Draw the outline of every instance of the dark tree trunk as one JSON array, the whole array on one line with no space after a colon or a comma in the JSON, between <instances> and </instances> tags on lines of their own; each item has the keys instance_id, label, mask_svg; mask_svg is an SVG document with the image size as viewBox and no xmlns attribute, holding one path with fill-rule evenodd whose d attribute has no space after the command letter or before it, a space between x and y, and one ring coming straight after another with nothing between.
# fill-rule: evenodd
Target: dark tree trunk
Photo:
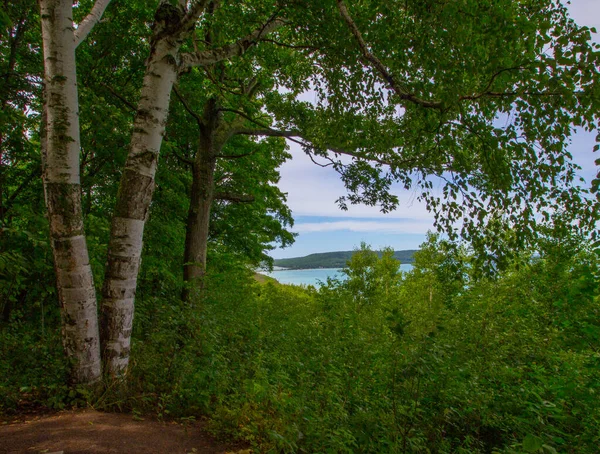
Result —
<instances>
[{"instance_id":1,"label":"dark tree trunk","mask_svg":"<svg viewBox=\"0 0 600 454\"><path fill-rule=\"evenodd\" d=\"M211 208L214 198L214 177L217 155L221 147L217 139L217 130L219 126L219 117L215 102L212 100L207 103L204 115L205 123L201 127L198 149L192 167L193 180L190 196L190 205L187 219L184 258L184 281L185 285L182 295L183 300L189 300L193 293L193 289L201 289L203 285L203 280L206 270L206 264Z\"/></svg>"},{"instance_id":2,"label":"dark tree trunk","mask_svg":"<svg viewBox=\"0 0 600 454\"><path fill-rule=\"evenodd\" d=\"M215 159L208 157L203 162L197 163L193 166L193 178L186 229L186 236L184 258L184 281L186 285L184 292L184 299L188 299L190 295L190 289L194 287L201 288L206 269L207 246L208 242L210 216L214 193L214 181Z\"/></svg>"}]
</instances>

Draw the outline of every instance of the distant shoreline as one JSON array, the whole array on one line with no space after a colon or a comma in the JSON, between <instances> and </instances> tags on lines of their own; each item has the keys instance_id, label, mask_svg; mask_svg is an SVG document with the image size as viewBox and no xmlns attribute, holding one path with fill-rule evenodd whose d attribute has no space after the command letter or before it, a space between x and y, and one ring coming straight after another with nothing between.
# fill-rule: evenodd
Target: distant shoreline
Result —
<instances>
[{"instance_id":1,"label":"distant shoreline","mask_svg":"<svg viewBox=\"0 0 600 454\"><path fill-rule=\"evenodd\" d=\"M353 255L357 251L336 251L334 252L316 253L301 257L297 257L280 259L274 259L274 264L277 268L281 268L293 270L314 269L339 269L345 267ZM403 264L410 264L414 263L414 254L418 250L400 250L393 253L393 257ZM374 251L380 256L381 256L381 251Z\"/></svg>"},{"instance_id":2,"label":"distant shoreline","mask_svg":"<svg viewBox=\"0 0 600 454\"><path fill-rule=\"evenodd\" d=\"M285 271L296 270L294 271L303 270L326 269L341 269L344 267L331 266L333 267L279 267L279 269L273 269L272 272Z\"/></svg>"},{"instance_id":3,"label":"distant shoreline","mask_svg":"<svg viewBox=\"0 0 600 454\"><path fill-rule=\"evenodd\" d=\"M281 270L277 271L265 272L265 275L282 284L291 285L311 285L318 288L330 278L340 282L346 280L349 276L343 268L335 268L314 268L292 269ZM412 264L402 264L399 271L406 272L411 270L413 266Z\"/></svg>"}]
</instances>

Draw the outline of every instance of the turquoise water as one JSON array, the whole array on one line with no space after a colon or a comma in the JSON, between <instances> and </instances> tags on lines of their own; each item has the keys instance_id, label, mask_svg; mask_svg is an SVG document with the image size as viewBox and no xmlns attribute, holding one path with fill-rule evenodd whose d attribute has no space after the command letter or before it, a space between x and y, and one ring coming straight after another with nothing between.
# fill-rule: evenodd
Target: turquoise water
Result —
<instances>
[{"instance_id":1,"label":"turquoise water","mask_svg":"<svg viewBox=\"0 0 600 454\"><path fill-rule=\"evenodd\" d=\"M326 282L328 277L335 278L344 279L345 275L341 273L341 269L323 268L325 269L284 270L280 270L269 272L261 272L271 277L283 284L308 285L320 286L320 282ZM399 268L403 271L409 271L413 268L411 264L402 264Z\"/></svg>"}]
</instances>

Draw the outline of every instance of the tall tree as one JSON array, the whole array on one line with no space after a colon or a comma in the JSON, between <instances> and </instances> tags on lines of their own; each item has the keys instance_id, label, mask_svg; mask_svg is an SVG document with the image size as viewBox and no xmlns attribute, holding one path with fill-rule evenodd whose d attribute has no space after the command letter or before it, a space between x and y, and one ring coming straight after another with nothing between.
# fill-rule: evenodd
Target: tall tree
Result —
<instances>
[{"instance_id":1,"label":"tall tree","mask_svg":"<svg viewBox=\"0 0 600 454\"><path fill-rule=\"evenodd\" d=\"M79 154L80 150L80 139L75 49L83 41L100 18L110 0L97 0L88 16L75 28L73 21L73 2L69 0L40 0L44 62L44 84L45 88L44 113L43 176L44 188L50 228L51 244L54 256L59 301L62 309L64 346L68 356L74 360L73 380L78 383L93 383L101 377L100 349L98 328L96 295L84 231L81 201Z\"/></svg>"},{"instance_id":2,"label":"tall tree","mask_svg":"<svg viewBox=\"0 0 600 454\"><path fill-rule=\"evenodd\" d=\"M279 138L258 142L239 135L239 126L247 121L231 111L231 104L250 103L256 94L256 79L249 84L243 84L236 91L230 90L229 96L216 95L204 100L204 107L195 111L198 96L179 89L177 95L188 114L198 123L197 137L190 137L190 129L187 123L189 117L172 116L179 124L170 126L170 134L178 150L175 154L191 171L192 179L188 214L186 222L186 236L184 254L184 300L189 298L191 289L201 287L205 272L210 233L222 239L227 235L227 243L231 245L233 238L232 231L236 210L229 205L251 205L244 211L243 228L236 233L244 238L237 241L245 244L246 261L259 265L265 258L262 252L269 242L279 241L286 246L294 237L281 226L292 223L291 214L285 205L285 195L274 185L279 179L278 167L289 155L284 151L285 145ZM221 218L221 224L217 233L211 223ZM184 84L192 91L198 83ZM219 217L211 211L216 204ZM278 218L272 223L266 221L273 216ZM276 224L276 228L268 224Z\"/></svg>"},{"instance_id":3,"label":"tall tree","mask_svg":"<svg viewBox=\"0 0 600 454\"><path fill-rule=\"evenodd\" d=\"M122 375L128 367L136 287L143 241L143 232L154 189L154 180L158 158L168 114L169 101L172 88L180 73L187 71L192 67L209 65L241 55L281 24L272 7L243 10L246 16L258 21L262 25L243 37L238 37L223 46L198 49L198 42L194 41L193 51L182 53L182 46L186 40L192 37L197 22L211 2L205 1L195 1L188 8L186 1L180 0L174 5L169 0L161 0L155 15L151 39L150 55L147 61L143 85L137 110L126 164L121 180L112 222L101 309L101 324L104 358L108 373L113 376Z\"/></svg>"}]
</instances>

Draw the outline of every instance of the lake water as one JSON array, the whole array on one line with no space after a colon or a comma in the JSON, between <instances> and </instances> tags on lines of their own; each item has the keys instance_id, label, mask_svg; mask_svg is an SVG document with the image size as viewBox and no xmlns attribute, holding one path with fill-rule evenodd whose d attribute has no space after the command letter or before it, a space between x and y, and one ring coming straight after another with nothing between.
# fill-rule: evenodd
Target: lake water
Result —
<instances>
[{"instance_id":1,"label":"lake water","mask_svg":"<svg viewBox=\"0 0 600 454\"><path fill-rule=\"evenodd\" d=\"M272 277L282 284L309 285L320 286L320 282L326 282L328 277L335 278L344 279L345 275L341 273L341 269L323 268L319 269L286 270L275 270L271 272L261 272L271 277ZM399 268L403 271L409 271L413 268L411 264L402 264Z\"/></svg>"}]
</instances>

